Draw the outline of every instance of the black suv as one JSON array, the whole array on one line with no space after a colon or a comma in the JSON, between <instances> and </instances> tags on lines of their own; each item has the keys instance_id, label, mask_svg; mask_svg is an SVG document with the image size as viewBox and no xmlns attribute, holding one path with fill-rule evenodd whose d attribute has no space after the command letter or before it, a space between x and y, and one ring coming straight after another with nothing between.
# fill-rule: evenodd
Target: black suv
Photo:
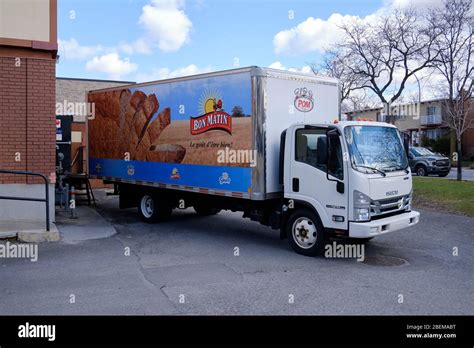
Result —
<instances>
[{"instance_id":1,"label":"black suv","mask_svg":"<svg viewBox=\"0 0 474 348\"><path fill-rule=\"evenodd\" d=\"M409 162L411 171L419 176L426 176L430 174L434 174L443 177L447 176L449 173L451 168L451 164L450 159L442 155L433 153L429 149L422 147L411 147L409 151Z\"/></svg>"}]
</instances>

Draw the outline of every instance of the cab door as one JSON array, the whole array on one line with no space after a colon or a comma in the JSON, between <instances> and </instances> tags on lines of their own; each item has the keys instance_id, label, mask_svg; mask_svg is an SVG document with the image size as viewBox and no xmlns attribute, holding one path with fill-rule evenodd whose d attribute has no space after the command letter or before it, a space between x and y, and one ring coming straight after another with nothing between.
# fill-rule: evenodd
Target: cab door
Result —
<instances>
[{"instance_id":1,"label":"cab door","mask_svg":"<svg viewBox=\"0 0 474 348\"><path fill-rule=\"evenodd\" d=\"M346 163L343 159L342 140L341 135L334 137L334 130L327 127L301 126L293 128L291 144L288 144L286 156L288 160L288 175L285 175L285 197L297 201L308 202L317 212L325 228L344 229L348 229L348 184ZM328 136L328 131L333 132L333 136ZM328 151L331 154L332 158L327 158Z\"/></svg>"}]
</instances>

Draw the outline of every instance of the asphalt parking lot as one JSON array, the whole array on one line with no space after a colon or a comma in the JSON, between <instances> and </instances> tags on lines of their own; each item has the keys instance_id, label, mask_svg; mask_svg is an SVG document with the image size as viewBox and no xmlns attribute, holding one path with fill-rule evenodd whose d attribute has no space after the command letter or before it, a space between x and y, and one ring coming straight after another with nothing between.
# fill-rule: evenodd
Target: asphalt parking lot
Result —
<instances>
[{"instance_id":1,"label":"asphalt parking lot","mask_svg":"<svg viewBox=\"0 0 474 348\"><path fill-rule=\"evenodd\" d=\"M241 218L239 213L223 212L213 217L199 217L190 209L175 212L172 222L150 225L141 222L134 209L119 210L116 196L101 198L97 210L117 229L117 234L106 238L82 241L40 244L38 262L21 259L0 259L0 314L256 314L433 314L474 314L474 257L473 218L426 211L422 211L421 223L412 228L379 237L368 244L364 263L349 259L308 258L294 253L285 239L281 241L273 230ZM458 256L453 256L453 248L457 248Z\"/></svg>"}]
</instances>

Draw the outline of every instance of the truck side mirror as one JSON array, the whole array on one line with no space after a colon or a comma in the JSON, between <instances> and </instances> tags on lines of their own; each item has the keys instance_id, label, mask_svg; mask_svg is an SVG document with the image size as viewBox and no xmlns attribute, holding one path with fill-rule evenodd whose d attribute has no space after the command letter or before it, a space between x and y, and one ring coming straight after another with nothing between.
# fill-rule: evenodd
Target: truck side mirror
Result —
<instances>
[{"instance_id":1,"label":"truck side mirror","mask_svg":"<svg viewBox=\"0 0 474 348\"><path fill-rule=\"evenodd\" d=\"M342 194L345 190L344 183L339 180L334 180L329 178L329 174L337 177L342 180L342 177L339 177L338 173L338 168L342 170L342 164L338 161L342 161L341 154L341 150L339 140L339 133L336 129L332 129L327 131L326 144L326 159L327 163L326 172L327 179L332 181L336 181L336 191Z\"/></svg>"},{"instance_id":2,"label":"truck side mirror","mask_svg":"<svg viewBox=\"0 0 474 348\"><path fill-rule=\"evenodd\" d=\"M323 136L320 136L317 140L317 161L318 165L327 165L328 159L327 137Z\"/></svg>"},{"instance_id":3,"label":"truck side mirror","mask_svg":"<svg viewBox=\"0 0 474 348\"><path fill-rule=\"evenodd\" d=\"M336 130L331 130L327 132L327 158L328 172L333 173L336 167L337 169L338 166L338 162L336 146L339 142L339 135Z\"/></svg>"},{"instance_id":4,"label":"truck side mirror","mask_svg":"<svg viewBox=\"0 0 474 348\"><path fill-rule=\"evenodd\" d=\"M410 143L410 135L406 133L402 132L401 133L401 134L403 138L403 142L405 150L407 157L411 158L410 157L410 153L409 151Z\"/></svg>"}]
</instances>

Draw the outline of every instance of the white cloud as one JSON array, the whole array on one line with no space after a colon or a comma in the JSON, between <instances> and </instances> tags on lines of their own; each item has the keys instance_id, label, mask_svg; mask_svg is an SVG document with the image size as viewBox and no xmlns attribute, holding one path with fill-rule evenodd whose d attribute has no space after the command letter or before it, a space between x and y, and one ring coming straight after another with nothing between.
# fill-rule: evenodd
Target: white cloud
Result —
<instances>
[{"instance_id":1,"label":"white cloud","mask_svg":"<svg viewBox=\"0 0 474 348\"><path fill-rule=\"evenodd\" d=\"M312 70L310 66L306 65L307 66L303 66L300 70L302 73L306 73L307 74L312 73Z\"/></svg>"},{"instance_id":2,"label":"white cloud","mask_svg":"<svg viewBox=\"0 0 474 348\"><path fill-rule=\"evenodd\" d=\"M140 38L135 41L136 42L129 43L125 42L121 42L118 47L121 51L128 55L131 55L135 53L144 54L151 54L152 50L148 43L147 43L145 39L141 38Z\"/></svg>"},{"instance_id":3,"label":"white cloud","mask_svg":"<svg viewBox=\"0 0 474 348\"><path fill-rule=\"evenodd\" d=\"M384 8L391 10L390 9L400 8L401 9L409 8L413 8L422 12L424 12L435 7L441 6L444 0L415 0L417 1L409 0L389 0L385 2Z\"/></svg>"},{"instance_id":4,"label":"white cloud","mask_svg":"<svg viewBox=\"0 0 474 348\"><path fill-rule=\"evenodd\" d=\"M342 33L338 25L340 25L345 21L351 20L358 17L348 15L344 16L338 13L333 13L326 21L319 18L310 17L296 26L292 28L278 32L274 37L273 41L274 49L277 54L284 53L290 55L297 55L318 50L322 51L342 37Z\"/></svg>"},{"instance_id":5,"label":"white cloud","mask_svg":"<svg viewBox=\"0 0 474 348\"><path fill-rule=\"evenodd\" d=\"M87 59L104 51L106 49L102 45L84 46L80 45L78 41L74 38L70 38L72 39L66 40L58 39L59 54L62 58L74 60L83 60Z\"/></svg>"},{"instance_id":6,"label":"white cloud","mask_svg":"<svg viewBox=\"0 0 474 348\"><path fill-rule=\"evenodd\" d=\"M126 75L137 70L138 67L135 63L131 63L128 58L122 59L120 57L117 53L110 53L108 54L94 57L86 63L86 71L100 72L108 74L110 78L115 79L120 79L124 75Z\"/></svg>"},{"instance_id":7,"label":"white cloud","mask_svg":"<svg viewBox=\"0 0 474 348\"><path fill-rule=\"evenodd\" d=\"M183 1L177 0L152 0L150 4L146 5L142 8L142 13L139 19L139 24L145 28L149 37L156 46L161 50L165 52L171 52L179 50L185 43L189 41L189 33L192 26L192 23L183 10L184 5Z\"/></svg>"},{"instance_id":8,"label":"white cloud","mask_svg":"<svg viewBox=\"0 0 474 348\"><path fill-rule=\"evenodd\" d=\"M165 52L171 52L179 50L183 45L189 41L189 34L192 27L192 23L184 12L184 0L151 0L149 4L143 6L141 15L138 22L147 32L141 37L132 42L121 42L113 46L91 45L89 46L81 45L74 37L67 40L58 39L59 53L62 58L70 60L85 60L98 55L122 52L128 55L139 54L151 54L156 47Z\"/></svg>"},{"instance_id":9,"label":"white cloud","mask_svg":"<svg viewBox=\"0 0 474 348\"><path fill-rule=\"evenodd\" d=\"M269 68L282 70L286 70L286 68L281 62L277 61L273 63L268 66Z\"/></svg>"},{"instance_id":10,"label":"white cloud","mask_svg":"<svg viewBox=\"0 0 474 348\"><path fill-rule=\"evenodd\" d=\"M275 61L275 62L269 65L268 67L274 69L283 70L287 70L293 72L299 72L308 74L312 73L312 70L310 66L308 65L306 65L300 68L296 68L292 67L288 68L285 66L279 61Z\"/></svg>"},{"instance_id":11,"label":"white cloud","mask_svg":"<svg viewBox=\"0 0 474 348\"><path fill-rule=\"evenodd\" d=\"M191 64L184 67L181 67L174 70L167 68L157 68L153 69L151 73L145 74L141 73L137 74L136 81L140 82L165 79L186 76L198 74L207 72L212 71L212 68L208 66L209 67L200 68L194 64Z\"/></svg>"},{"instance_id":12,"label":"white cloud","mask_svg":"<svg viewBox=\"0 0 474 348\"><path fill-rule=\"evenodd\" d=\"M273 42L275 53L291 55L295 56L315 51L323 51L343 37L342 31L338 26L345 22L355 20L361 20L370 23L374 23L381 15L389 13L396 9L403 9L412 8L416 10L420 13L425 13L430 9L438 7L442 4L442 0L385 0L384 4L374 12L364 17L348 15L344 15L337 13L333 13L329 18L325 19L309 17L294 27L280 31L274 37Z\"/></svg>"}]
</instances>

